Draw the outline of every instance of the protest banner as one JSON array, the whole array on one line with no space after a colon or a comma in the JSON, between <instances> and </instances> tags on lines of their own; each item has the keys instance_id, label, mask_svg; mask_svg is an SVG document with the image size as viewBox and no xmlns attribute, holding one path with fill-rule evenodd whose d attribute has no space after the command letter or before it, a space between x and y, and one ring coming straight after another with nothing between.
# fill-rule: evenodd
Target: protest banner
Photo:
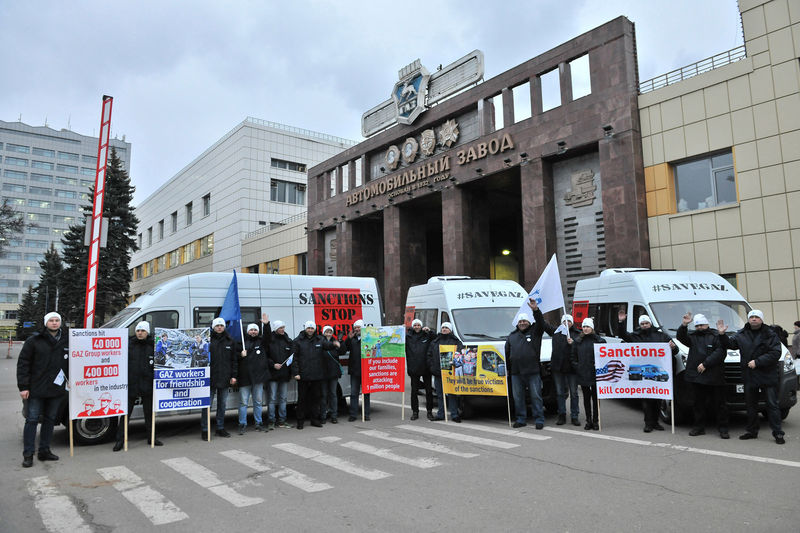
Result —
<instances>
[{"instance_id":1,"label":"protest banner","mask_svg":"<svg viewBox=\"0 0 800 533\"><path fill-rule=\"evenodd\" d=\"M493 345L467 345L460 351L456 351L456 345L441 345L440 350L440 362L442 374L443 390L445 394L474 395L507 396L507 382L505 358Z\"/></svg>"},{"instance_id":2,"label":"protest banner","mask_svg":"<svg viewBox=\"0 0 800 533\"><path fill-rule=\"evenodd\" d=\"M361 328L361 364L362 390L364 394L387 391L401 393L401 419L404 419L405 375L405 336L406 330L404 326L385 326L381 327L365 326ZM361 402L362 408L362 420L364 420L364 402Z\"/></svg>"},{"instance_id":3,"label":"protest banner","mask_svg":"<svg viewBox=\"0 0 800 533\"><path fill-rule=\"evenodd\" d=\"M174 410L205 408L210 406L210 359L209 344L210 332L209 328L186 329L172 329L156 328L156 336L153 408L155 412Z\"/></svg>"}]
</instances>

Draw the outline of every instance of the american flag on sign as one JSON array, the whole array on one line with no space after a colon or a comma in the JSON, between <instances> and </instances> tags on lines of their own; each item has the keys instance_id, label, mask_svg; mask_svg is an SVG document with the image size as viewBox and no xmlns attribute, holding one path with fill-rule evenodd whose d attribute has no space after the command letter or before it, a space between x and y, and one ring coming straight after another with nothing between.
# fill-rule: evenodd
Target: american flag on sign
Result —
<instances>
[{"instance_id":1,"label":"american flag on sign","mask_svg":"<svg viewBox=\"0 0 800 533\"><path fill-rule=\"evenodd\" d=\"M596 381L605 381L616 382L620 380L624 374L625 370L625 365L619 360L610 360L605 366L596 369Z\"/></svg>"}]
</instances>

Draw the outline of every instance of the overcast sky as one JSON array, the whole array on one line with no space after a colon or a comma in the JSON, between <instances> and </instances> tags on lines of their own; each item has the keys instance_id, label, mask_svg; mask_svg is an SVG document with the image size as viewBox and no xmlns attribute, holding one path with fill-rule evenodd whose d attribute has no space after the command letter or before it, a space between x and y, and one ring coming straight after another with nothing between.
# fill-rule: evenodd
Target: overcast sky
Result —
<instances>
[{"instance_id":1,"label":"overcast sky","mask_svg":"<svg viewBox=\"0 0 800 533\"><path fill-rule=\"evenodd\" d=\"M527 2L475 0L403 2L329 0L237 2L220 0L107 2L22 1L0 0L0 47L3 51L0 119L59 129L69 127L78 134L97 135L103 93L114 96L112 133L132 143L131 176L139 203L248 115L359 141L361 113L388 98L398 70L418 57L430 72L478 48L484 52L486 80L622 14L635 23L641 81L743 44L736 0L532 0Z\"/></svg>"}]
</instances>

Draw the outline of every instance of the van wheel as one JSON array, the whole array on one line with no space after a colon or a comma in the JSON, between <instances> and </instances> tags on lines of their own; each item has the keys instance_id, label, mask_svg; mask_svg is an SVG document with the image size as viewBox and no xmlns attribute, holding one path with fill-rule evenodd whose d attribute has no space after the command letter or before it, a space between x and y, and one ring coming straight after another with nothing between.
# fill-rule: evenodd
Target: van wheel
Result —
<instances>
[{"instance_id":1,"label":"van wheel","mask_svg":"<svg viewBox=\"0 0 800 533\"><path fill-rule=\"evenodd\" d=\"M117 421L116 417L106 418L82 419L73 421L74 437L77 443L84 445L98 444L109 440L116 435Z\"/></svg>"}]
</instances>

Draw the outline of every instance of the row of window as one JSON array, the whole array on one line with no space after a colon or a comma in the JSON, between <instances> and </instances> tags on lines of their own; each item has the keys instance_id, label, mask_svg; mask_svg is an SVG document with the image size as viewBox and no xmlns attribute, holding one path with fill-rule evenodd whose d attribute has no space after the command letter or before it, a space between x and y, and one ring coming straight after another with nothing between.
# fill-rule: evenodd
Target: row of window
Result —
<instances>
[{"instance_id":1,"label":"row of window","mask_svg":"<svg viewBox=\"0 0 800 533\"><path fill-rule=\"evenodd\" d=\"M56 158L56 151L54 150L9 143L6 143L5 150L11 152L30 154L35 155ZM97 160L96 156L82 155L75 153L58 151L57 154L58 159L72 161L81 161L85 163L90 163L96 166ZM2 148L2 143L0 143L0 148Z\"/></svg>"},{"instance_id":2,"label":"row of window","mask_svg":"<svg viewBox=\"0 0 800 533\"><path fill-rule=\"evenodd\" d=\"M44 260L44 254L39 254L27 253L23 254L19 252L4 252L0 255L0 259L11 260L20 260L31 261L37 263L40 261ZM0 287L19 287L22 280L5 278L0 278ZM31 285L36 285L36 280L26 280L23 285L26 288Z\"/></svg>"},{"instance_id":3,"label":"row of window","mask_svg":"<svg viewBox=\"0 0 800 533\"><path fill-rule=\"evenodd\" d=\"M72 203L58 202L52 202L48 200L28 199L13 197L3 197L11 206L24 206L38 208L48 209L52 208L56 210L67 211L78 211L78 206Z\"/></svg>"},{"instance_id":4,"label":"row of window","mask_svg":"<svg viewBox=\"0 0 800 533\"><path fill-rule=\"evenodd\" d=\"M738 202L737 196L735 172L733 166L733 156L731 150L723 153L703 157L674 165L677 206L677 211L682 212Z\"/></svg>"},{"instance_id":5,"label":"row of window","mask_svg":"<svg viewBox=\"0 0 800 533\"><path fill-rule=\"evenodd\" d=\"M45 187L33 186L25 187L27 186L11 183L3 183L3 190L6 191L20 193L28 193L46 196L55 196L61 198L79 199L87 200L91 199L89 193L83 192L79 192L72 190L66 190L54 189Z\"/></svg>"},{"instance_id":6,"label":"row of window","mask_svg":"<svg viewBox=\"0 0 800 533\"><path fill-rule=\"evenodd\" d=\"M94 184L94 180L89 180L60 176L53 176L45 174L30 172L30 180L45 183L52 183L75 186L90 187ZM18 179L23 180L28 179L29 174L27 172L5 169L3 173L4 177L14 179Z\"/></svg>"},{"instance_id":7,"label":"row of window","mask_svg":"<svg viewBox=\"0 0 800 533\"><path fill-rule=\"evenodd\" d=\"M209 193L202 197L202 203L203 217L210 216L210 204L211 194ZM193 219L193 202L190 202L185 205L185 211L186 225L191 226ZM171 233L177 232L178 222L178 211L173 211L170 216ZM161 219L157 225L157 241L163 240L164 236L165 219ZM153 226L148 228L146 233L147 237L146 243L148 247L153 245ZM138 233L138 246L141 250L145 242L143 238L143 233Z\"/></svg>"},{"instance_id":8,"label":"row of window","mask_svg":"<svg viewBox=\"0 0 800 533\"><path fill-rule=\"evenodd\" d=\"M284 169L301 172L307 172L307 167L304 163L299 163L286 160L276 159L271 159L271 167L280 169Z\"/></svg>"},{"instance_id":9,"label":"row of window","mask_svg":"<svg viewBox=\"0 0 800 533\"><path fill-rule=\"evenodd\" d=\"M304 184L272 179L270 186L270 201L289 203L299 205L305 205L305 195L306 185Z\"/></svg>"},{"instance_id":10,"label":"row of window","mask_svg":"<svg viewBox=\"0 0 800 533\"><path fill-rule=\"evenodd\" d=\"M168 253L137 266L132 269L133 277L134 281L140 279L174 268L200 258L213 254L214 239L213 234L207 236L175 249Z\"/></svg>"},{"instance_id":11,"label":"row of window","mask_svg":"<svg viewBox=\"0 0 800 533\"><path fill-rule=\"evenodd\" d=\"M72 165L60 164L56 164L49 162L35 160L31 160L9 156L5 156L5 158L0 157L0 162L4 162L7 166L28 167L39 169L62 172L72 174L95 175L95 168L80 167Z\"/></svg>"},{"instance_id":12,"label":"row of window","mask_svg":"<svg viewBox=\"0 0 800 533\"><path fill-rule=\"evenodd\" d=\"M38 274L40 270L38 263L34 264L21 266L17 265L0 265L0 274L17 274L21 273L28 274Z\"/></svg>"}]
</instances>

